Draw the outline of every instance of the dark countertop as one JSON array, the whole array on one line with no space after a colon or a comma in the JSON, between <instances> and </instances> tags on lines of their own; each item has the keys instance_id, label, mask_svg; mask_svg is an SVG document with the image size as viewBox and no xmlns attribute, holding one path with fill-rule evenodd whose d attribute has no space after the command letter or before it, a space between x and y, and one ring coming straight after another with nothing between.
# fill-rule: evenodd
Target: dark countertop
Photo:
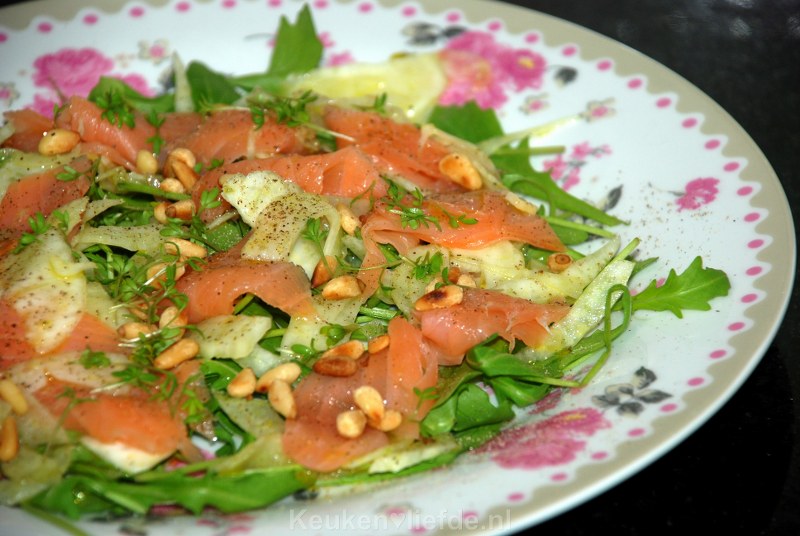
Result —
<instances>
[{"instance_id":1,"label":"dark countertop","mask_svg":"<svg viewBox=\"0 0 800 536\"><path fill-rule=\"evenodd\" d=\"M715 534L762 535L800 535L800 358L800 290L796 283L784 323L758 367L728 403L693 435L646 469L598 497L526 532L540 536L595 535L602 532L621 535L699 533L712 528ZM800 0L507 0L581 25L630 46L680 74L720 104L747 131L771 163L787 192L797 230L800 211Z\"/></svg>"},{"instance_id":2,"label":"dark countertop","mask_svg":"<svg viewBox=\"0 0 800 536\"><path fill-rule=\"evenodd\" d=\"M755 535L800 535L800 360L796 354L800 344L800 285L796 285L783 325L758 367L731 400L695 433L652 465L593 500L525 532L538 535L574 536L609 532L617 535L699 533L712 528L716 534ZM800 199L800 0L505 0L579 24L628 45L672 69L714 99L739 122L765 154L781 180L794 212L795 227L799 229ZM0 6L16 2L1 0Z\"/></svg>"}]
</instances>

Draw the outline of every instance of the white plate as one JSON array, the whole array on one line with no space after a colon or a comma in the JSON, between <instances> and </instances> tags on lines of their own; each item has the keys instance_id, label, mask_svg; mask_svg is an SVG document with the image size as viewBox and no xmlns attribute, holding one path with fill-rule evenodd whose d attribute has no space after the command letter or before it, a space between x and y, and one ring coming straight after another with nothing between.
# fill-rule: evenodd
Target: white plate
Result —
<instances>
[{"instance_id":1,"label":"white plate","mask_svg":"<svg viewBox=\"0 0 800 536\"><path fill-rule=\"evenodd\" d=\"M325 62L379 61L400 50L422 51L461 46L481 46L492 57L497 83L492 94L507 132L580 113L580 121L538 141L568 147L562 158L541 157L535 165L553 167L555 177L575 194L602 203L613 190L622 195L612 213L631 222L622 239L641 238L640 257L658 256L661 261L640 279L665 277L671 267L681 271L699 254L706 265L726 271L733 285L728 297L714 301L712 312L688 312L681 320L668 314L641 314L615 350L614 357L589 387L538 404L497 440L445 469L379 486L302 501L288 500L260 512L231 516L162 519L131 527L152 534L209 534L292 529L324 534L341 529L351 533L421 534L469 529L488 535L518 530L559 514L613 486L661 456L707 420L743 382L764 353L784 315L795 265L795 238L786 198L772 169L747 134L709 98L674 73L618 43L563 21L505 4L475 0L408 2L364 0L344 3L320 0L310 2L317 27L325 42ZM46 80L57 80L64 92L86 92L100 74L118 75L155 91L174 51L186 62L197 58L217 70L241 74L266 68L272 33L281 14L293 20L302 3L289 0L105 2L49 0L0 10L0 110L33 105L49 111L56 95ZM1 533L61 534L17 510L3 509ZM635 376L652 374L648 387L636 386L618 404L604 407L597 399L609 386L633 382ZM411 24L428 22L429 43L412 44ZM107 532L113 527L100 523L81 523L91 533ZM533 71L519 68L519 59L544 67ZM452 37L455 26L470 32Z\"/></svg>"}]
</instances>

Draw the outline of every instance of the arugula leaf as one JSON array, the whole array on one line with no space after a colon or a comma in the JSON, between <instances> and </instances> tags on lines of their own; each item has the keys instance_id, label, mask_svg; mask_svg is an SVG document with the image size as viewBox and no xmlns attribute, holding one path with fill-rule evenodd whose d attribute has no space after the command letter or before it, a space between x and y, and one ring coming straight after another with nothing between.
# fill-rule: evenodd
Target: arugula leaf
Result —
<instances>
[{"instance_id":1,"label":"arugula leaf","mask_svg":"<svg viewBox=\"0 0 800 536\"><path fill-rule=\"evenodd\" d=\"M714 298L726 296L731 287L729 279L723 271L711 268L704 268L701 257L697 256L683 273L679 274L672 268L666 280L663 285L659 286L656 281L652 281L645 290L633 296L633 310L670 311L679 318L683 318L682 311L689 310L708 311L711 307L709 301Z\"/></svg>"},{"instance_id":2,"label":"arugula leaf","mask_svg":"<svg viewBox=\"0 0 800 536\"><path fill-rule=\"evenodd\" d=\"M560 210L576 214L586 218L594 220L602 224L612 226L624 224L625 222L578 198L563 190L551 177L549 173L532 171L522 175L514 173L503 175L502 182L511 190L549 203L551 216Z\"/></svg>"},{"instance_id":3,"label":"arugula leaf","mask_svg":"<svg viewBox=\"0 0 800 536\"><path fill-rule=\"evenodd\" d=\"M130 512L137 514L145 514L155 505L164 504L179 505L198 515L207 505L226 513L239 512L261 508L313 484L313 475L298 466L282 466L233 476L208 475L188 478L182 473L147 482L121 481L109 480L86 475L73 475L65 477L61 482L33 498L30 503L49 512L59 512L75 520L88 513L110 511L118 513Z\"/></svg>"},{"instance_id":4,"label":"arugula leaf","mask_svg":"<svg viewBox=\"0 0 800 536\"><path fill-rule=\"evenodd\" d=\"M222 104L233 104L240 96L234 85L223 75L212 70L201 62L193 61L187 66L186 75L190 85L195 110L206 111L211 105Z\"/></svg>"},{"instance_id":5,"label":"arugula leaf","mask_svg":"<svg viewBox=\"0 0 800 536\"><path fill-rule=\"evenodd\" d=\"M267 75L284 78L292 74L300 74L310 71L318 66L322 57L323 45L316 32L309 5L304 5L298 15L295 24L291 24L285 17L281 17L279 24L276 41Z\"/></svg>"},{"instance_id":6,"label":"arugula leaf","mask_svg":"<svg viewBox=\"0 0 800 536\"><path fill-rule=\"evenodd\" d=\"M153 97L149 97L142 94L121 80L113 77L101 77L97 84L91 91L88 96L88 100L97 104L108 99L108 95L114 95L123 102L126 106L146 114L152 113L166 113L174 110L174 96L171 94L164 94Z\"/></svg>"},{"instance_id":7,"label":"arugula leaf","mask_svg":"<svg viewBox=\"0 0 800 536\"><path fill-rule=\"evenodd\" d=\"M474 101L470 101L461 106L437 106L433 109L428 121L441 130L455 136L473 143L476 143L502 135L503 130L494 110L490 109L481 109Z\"/></svg>"}]
</instances>

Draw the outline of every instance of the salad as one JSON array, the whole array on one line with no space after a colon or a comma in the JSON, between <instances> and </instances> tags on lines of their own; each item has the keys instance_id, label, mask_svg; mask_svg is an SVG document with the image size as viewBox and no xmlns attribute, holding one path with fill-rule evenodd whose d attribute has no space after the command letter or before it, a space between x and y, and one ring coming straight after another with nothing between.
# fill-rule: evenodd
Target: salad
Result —
<instances>
[{"instance_id":1,"label":"salad","mask_svg":"<svg viewBox=\"0 0 800 536\"><path fill-rule=\"evenodd\" d=\"M268 70L239 77L216 72L199 62L174 61L172 90L151 98L114 78L103 78L87 97L66 96L51 118L26 109L8 113L0 134L0 467L1 500L62 524L65 518L144 515L166 506L197 515L207 508L235 512L261 508L300 491L398 478L444 465L495 437L523 409L556 389L586 386L613 354L613 341L624 335L638 310L680 315L685 310L705 310L731 287L725 274L697 260L633 295L628 285L655 260L637 258L638 240L621 242L625 221L562 190L546 173L535 170L535 156L560 149L532 146L536 134L554 125L506 134L494 113L473 102L460 106L432 106L386 91L375 66L320 68L322 46L307 8L293 21L281 20ZM442 73L443 56L423 55L396 57L377 70L383 77L412 68Z\"/></svg>"}]
</instances>

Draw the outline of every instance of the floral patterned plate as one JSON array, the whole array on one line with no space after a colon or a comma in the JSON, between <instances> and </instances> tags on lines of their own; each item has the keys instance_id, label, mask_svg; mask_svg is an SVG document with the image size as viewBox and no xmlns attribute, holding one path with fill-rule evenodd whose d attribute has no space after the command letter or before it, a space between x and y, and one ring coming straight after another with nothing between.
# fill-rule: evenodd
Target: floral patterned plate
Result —
<instances>
[{"instance_id":1,"label":"floral patterned plate","mask_svg":"<svg viewBox=\"0 0 800 536\"><path fill-rule=\"evenodd\" d=\"M795 240L787 201L772 169L746 133L715 103L674 73L617 43L557 19L504 4L479 0L358 0L354 1L308 0L324 43L326 64L383 60L397 51L479 51L487 61L453 70L442 103L459 103L471 99L496 109L508 132L560 120L560 127L534 142L567 147L562 155L537 160L563 187L631 222L622 232L623 241L639 236L641 257L660 257L641 279L665 278L671 268L681 271L699 254L706 265L726 271L733 285L728 297L714 301L711 312L688 312L680 319L668 313L640 314L599 376L582 391L556 392L524 413L501 436L447 468L377 486L293 497L263 511L231 516L213 515L80 524L88 533L187 534L240 534L293 529L317 533L424 534L468 529L485 535L518 530L557 515L616 484L660 456L698 427L729 398L759 361L782 319L795 266ZM302 4L291 0L123 0L58 2L50 0L0 10L0 111L28 106L48 113L61 94L86 94L100 75L118 76L146 93L160 90L174 52L186 62L197 58L215 69L239 74L264 70L278 19L283 14L293 20ZM14 509L2 509L3 533L55 534L59 532Z\"/></svg>"}]
</instances>

